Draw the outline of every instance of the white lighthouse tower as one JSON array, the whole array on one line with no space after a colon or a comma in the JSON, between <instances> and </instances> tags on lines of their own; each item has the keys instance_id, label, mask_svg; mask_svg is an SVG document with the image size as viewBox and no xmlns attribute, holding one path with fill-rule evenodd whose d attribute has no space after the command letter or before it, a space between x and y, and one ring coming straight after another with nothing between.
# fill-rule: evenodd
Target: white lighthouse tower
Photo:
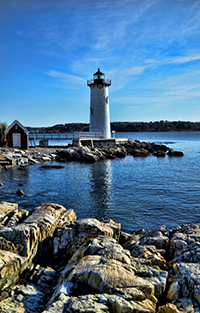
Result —
<instances>
[{"instance_id":1,"label":"white lighthouse tower","mask_svg":"<svg viewBox=\"0 0 200 313\"><path fill-rule=\"evenodd\" d=\"M91 91L90 96L90 132L99 132L102 136L104 138L109 138L111 137L110 130L110 122L109 103L108 88L111 84L111 80L105 80L105 74L100 71L99 67L97 72L93 74L93 79L87 81L87 85L89 86Z\"/></svg>"}]
</instances>

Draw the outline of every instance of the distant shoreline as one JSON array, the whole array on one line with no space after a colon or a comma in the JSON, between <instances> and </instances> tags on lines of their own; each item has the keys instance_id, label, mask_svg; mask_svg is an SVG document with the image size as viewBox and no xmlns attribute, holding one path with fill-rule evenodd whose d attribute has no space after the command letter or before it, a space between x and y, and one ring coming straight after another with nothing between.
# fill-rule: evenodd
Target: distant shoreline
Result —
<instances>
[{"instance_id":1,"label":"distant shoreline","mask_svg":"<svg viewBox=\"0 0 200 313\"><path fill-rule=\"evenodd\" d=\"M185 131L200 131L200 122L178 121L172 121L174 122L166 121L158 121L154 122L111 122L111 131L122 132L156 132ZM60 132L68 132L81 131L85 132L89 131L89 123L68 123L64 124L58 124L53 126L45 127L31 127L27 126L26 128L30 131L55 132L59 131Z\"/></svg>"}]
</instances>

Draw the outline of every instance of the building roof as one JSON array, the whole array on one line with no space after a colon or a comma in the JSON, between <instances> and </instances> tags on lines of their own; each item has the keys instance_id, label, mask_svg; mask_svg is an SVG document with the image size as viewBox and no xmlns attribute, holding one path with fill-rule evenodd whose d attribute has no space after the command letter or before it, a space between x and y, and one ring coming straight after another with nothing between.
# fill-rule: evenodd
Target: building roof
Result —
<instances>
[{"instance_id":1,"label":"building roof","mask_svg":"<svg viewBox=\"0 0 200 313\"><path fill-rule=\"evenodd\" d=\"M30 133L29 132L18 120L15 120L5 131L4 133L6 134L11 130L9 129L13 129L11 128L16 124L22 129L23 129L26 134Z\"/></svg>"},{"instance_id":2,"label":"building roof","mask_svg":"<svg viewBox=\"0 0 200 313\"><path fill-rule=\"evenodd\" d=\"M103 75L105 74L101 72L99 67L98 70L98 71L92 75Z\"/></svg>"}]
</instances>

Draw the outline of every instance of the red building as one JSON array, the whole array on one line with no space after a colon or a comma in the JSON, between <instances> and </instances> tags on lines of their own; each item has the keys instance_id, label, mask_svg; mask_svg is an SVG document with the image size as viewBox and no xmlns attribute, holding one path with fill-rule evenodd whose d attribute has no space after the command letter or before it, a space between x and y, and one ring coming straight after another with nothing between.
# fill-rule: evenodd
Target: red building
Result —
<instances>
[{"instance_id":1,"label":"red building","mask_svg":"<svg viewBox=\"0 0 200 313\"><path fill-rule=\"evenodd\" d=\"M29 148L28 139L28 130L17 120L15 120L6 130L5 132L6 136L6 145L9 147L25 149L27 149Z\"/></svg>"}]
</instances>

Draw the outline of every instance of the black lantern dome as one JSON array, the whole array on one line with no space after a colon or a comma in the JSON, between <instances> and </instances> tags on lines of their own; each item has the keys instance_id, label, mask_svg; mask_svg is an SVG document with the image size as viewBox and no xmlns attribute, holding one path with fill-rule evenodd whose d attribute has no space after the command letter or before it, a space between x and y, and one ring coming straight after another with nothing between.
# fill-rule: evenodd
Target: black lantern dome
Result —
<instances>
[{"instance_id":1,"label":"black lantern dome","mask_svg":"<svg viewBox=\"0 0 200 313\"><path fill-rule=\"evenodd\" d=\"M92 80L88 80L87 83L88 86L94 85L98 85L101 84L106 86L110 86L111 84L111 80L107 79L105 79L105 77L104 73L100 71L100 69L99 67L97 72L93 74L93 78Z\"/></svg>"}]
</instances>

